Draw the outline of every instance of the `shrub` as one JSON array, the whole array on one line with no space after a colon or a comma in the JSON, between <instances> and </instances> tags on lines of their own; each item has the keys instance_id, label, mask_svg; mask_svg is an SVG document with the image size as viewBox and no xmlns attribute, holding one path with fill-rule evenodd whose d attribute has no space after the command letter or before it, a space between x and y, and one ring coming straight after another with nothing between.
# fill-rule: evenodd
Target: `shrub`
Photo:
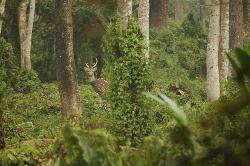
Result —
<instances>
[{"instance_id":1,"label":"shrub","mask_svg":"<svg viewBox=\"0 0 250 166\"><path fill-rule=\"evenodd\" d=\"M15 89L17 92L24 93L28 93L33 92L38 89L41 85L41 83L38 77L38 74L33 70L29 70L23 69L25 70L22 70L18 76L17 81L15 85Z\"/></svg>"},{"instance_id":2,"label":"shrub","mask_svg":"<svg viewBox=\"0 0 250 166\"><path fill-rule=\"evenodd\" d=\"M97 165L95 166L101 165L108 166L115 165L113 166L118 165L119 161L118 155L114 152L114 141L113 137L102 130L97 130L87 131L80 129L72 129L68 127L67 126L64 130L64 142L58 150L60 151L64 151L65 156L62 156L58 161L58 165L60 166L83 165L91 165L89 166Z\"/></svg>"},{"instance_id":3,"label":"shrub","mask_svg":"<svg viewBox=\"0 0 250 166\"><path fill-rule=\"evenodd\" d=\"M5 92L7 87L11 87L13 84L15 80L15 76L17 73L17 67L15 63L14 55L13 50L11 44L7 43L3 38L0 38L0 101L3 96L4 92Z\"/></svg>"},{"instance_id":4,"label":"shrub","mask_svg":"<svg viewBox=\"0 0 250 166\"><path fill-rule=\"evenodd\" d=\"M143 54L145 48L144 41L144 37L137 23L134 19L130 19L129 21L127 30L122 30L120 23L116 21L108 25L106 34L104 38L104 52L106 56L105 63L106 61L106 71L108 80L110 84L108 95L108 101L115 119L114 130L116 134L123 143L130 141L133 146L141 142L144 137L150 134L152 129L150 123L150 112L144 96L142 96L142 92L149 91L152 87L152 82L150 76L150 71Z\"/></svg>"}]
</instances>

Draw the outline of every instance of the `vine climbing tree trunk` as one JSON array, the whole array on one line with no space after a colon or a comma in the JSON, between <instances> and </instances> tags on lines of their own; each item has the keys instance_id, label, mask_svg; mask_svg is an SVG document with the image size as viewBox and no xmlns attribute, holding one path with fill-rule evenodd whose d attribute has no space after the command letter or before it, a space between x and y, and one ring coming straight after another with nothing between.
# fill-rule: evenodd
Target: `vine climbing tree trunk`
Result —
<instances>
[{"instance_id":1,"label":"vine climbing tree trunk","mask_svg":"<svg viewBox=\"0 0 250 166\"><path fill-rule=\"evenodd\" d=\"M150 57L149 52L149 44L150 46L149 39L149 8L150 10L149 5L149 0L139 0L139 14L138 12L139 17L139 21L142 32L144 33L146 45L145 56L146 60L148 61Z\"/></svg>"},{"instance_id":2,"label":"vine climbing tree trunk","mask_svg":"<svg viewBox=\"0 0 250 166\"><path fill-rule=\"evenodd\" d=\"M221 0L221 27L220 44L219 62L220 72L220 80L222 81L227 80L228 76L229 68L229 62L227 57L227 53L229 53L229 1L231 0Z\"/></svg>"},{"instance_id":3,"label":"vine climbing tree trunk","mask_svg":"<svg viewBox=\"0 0 250 166\"><path fill-rule=\"evenodd\" d=\"M73 31L72 12L72 8L73 0L57 0L56 2L57 10L58 8L56 19L56 45L57 67L57 77L59 84L60 97L61 101L62 110L62 114L67 117L72 115L78 119L81 113L81 108L79 92L77 78L76 74L76 70L73 51Z\"/></svg>"},{"instance_id":4,"label":"vine climbing tree trunk","mask_svg":"<svg viewBox=\"0 0 250 166\"><path fill-rule=\"evenodd\" d=\"M22 0L19 5L18 9L19 19L19 29L20 43L21 61L21 65L22 67L27 69L31 69L31 43L33 27L34 22L35 10L35 5L36 1L34 0ZM29 6L29 12L27 15L28 4ZM28 22L27 20L28 18Z\"/></svg>"},{"instance_id":5,"label":"vine climbing tree trunk","mask_svg":"<svg viewBox=\"0 0 250 166\"><path fill-rule=\"evenodd\" d=\"M1 35L3 21L3 17L5 10L5 8L6 0L0 0L0 33Z\"/></svg>"},{"instance_id":6,"label":"vine climbing tree trunk","mask_svg":"<svg viewBox=\"0 0 250 166\"><path fill-rule=\"evenodd\" d=\"M123 29L126 29L128 22L129 15L130 16L132 16L132 0L117 0L117 15L122 25Z\"/></svg>"},{"instance_id":7,"label":"vine climbing tree trunk","mask_svg":"<svg viewBox=\"0 0 250 166\"><path fill-rule=\"evenodd\" d=\"M153 0L152 2L151 0L150 15L150 26L153 28L163 29L167 29L168 25L168 0Z\"/></svg>"},{"instance_id":8,"label":"vine climbing tree trunk","mask_svg":"<svg viewBox=\"0 0 250 166\"><path fill-rule=\"evenodd\" d=\"M217 100L220 96L220 85L219 76L218 57L219 52L220 32L220 1L218 0L214 0L212 5L211 6L211 11L209 27L208 41L207 52L207 79L207 97L208 101L213 101Z\"/></svg>"}]
</instances>

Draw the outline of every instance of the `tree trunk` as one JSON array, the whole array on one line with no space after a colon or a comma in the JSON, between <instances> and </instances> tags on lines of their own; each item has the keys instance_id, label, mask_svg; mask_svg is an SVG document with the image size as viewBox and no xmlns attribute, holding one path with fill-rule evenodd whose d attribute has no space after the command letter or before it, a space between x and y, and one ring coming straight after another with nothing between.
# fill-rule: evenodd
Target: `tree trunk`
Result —
<instances>
[{"instance_id":1,"label":"tree trunk","mask_svg":"<svg viewBox=\"0 0 250 166\"><path fill-rule=\"evenodd\" d=\"M212 5L211 8L211 13L209 27L208 41L207 52L207 97L208 101L213 101L217 100L220 96L220 87L219 76L218 57L219 50L220 34L220 1L218 0L214 0Z\"/></svg>"},{"instance_id":2,"label":"tree trunk","mask_svg":"<svg viewBox=\"0 0 250 166\"><path fill-rule=\"evenodd\" d=\"M244 36L245 34L244 25L243 8L243 1L241 0L230 0L230 19L229 23L230 41L230 50L234 51L233 50L238 47L243 47ZM230 64L229 71L229 77L232 77L233 73L233 70Z\"/></svg>"},{"instance_id":3,"label":"tree trunk","mask_svg":"<svg viewBox=\"0 0 250 166\"><path fill-rule=\"evenodd\" d=\"M243 10L244 24L245 31L247 32L248 26L248 21L249 15L248 17L249 12L248 14L249 10L248 12L249 6L248 7L249 3L248 1L250 0L243 0Z\"/></svg>"},{"instance_id":4,"label":"tree trunk","mask_svg":"<svg viewBox=\"0 0 250 166\"><path fill-rule=\"evenodd\" d=\"M22 0L19 5L18 11L19 15L19 29L20 43L21 61L21 67L25 68L26 69L31 69L31 56L30 58L31 51L31 47L32 33L34 20L35 10L35 0ZM29 5L29 13L27 16L28 3ZM27 19L28 17L28 21L27 23Z\"/></svg>"},{"instance_id":5,"label":"tree trunk","mask_svg":"<svg viewBox=\"0 0 250 166\"><path fill-rule=\"evenodd\" d=\"M182 20L183 18L183 14L184 10L183 1L181 0L176 0L175 7L175 20Z\"/></svg>"},{"instance_id":6,"label":"tree trunk","mask_svg":"<svg viewBox=\"0 0 250 166\"><path fill-rule=\"evenodd\" d=\"M207 28L206 27L206 22L205 19L206 21L205 16L205 0L200 0L200 23L203 29Z\"/></svg>"},{"instance_id":7,"label":"tree trunk","mask_svg":"<svg viewBox=\"0 0 250 166\"><path fill-rule=\"evenodd\" d=\"M57 66L57 77L59 84L60 95L62 108L62 114L67 117L73 115L80 118L81 110L80 99L77 80L75 64L74 60L73 47L73 33L72 10L72 6L73 0L56 0L56 4L58 11L57 10L56 29L56 44Z\"/></svg>"},{"instance_id":8,"label":"tree trunk","mask_svg":"<svg viewBox=\"0 0 250 166\"><path fill-rule=\"evenodd\" d=\"M220 76L220 80L222 81L227 80L228 76L229 68L229 62L227 57L227 53L229 53L229 1L231 0L221 0L221 27L220 44L220 51L219 58Z\"/></svg>"},{"instance_id":9,"label":"tree trunk","mask_svg":"<svg viewBox=\"0 0 250 166\"><path fill-rule=\"evenodd\" d=\"M230 0L230 48L233 49L237 47L241 47L243 46L244 34L244 24L243 9L243 5L242 0Z\"/></svg>"},{"instance_id":10,"label":"tree trunk","mask_svg":"<svg viewBox=\"0 0 250 166\"><path fill-rule=\"evenodd\" d=\"M5 145L4 136L3 121L3 111L1 106L1 102L0 104L0 150L3 149L4 149Z\"/></svg>"},{"instance_id":11,"label":"tree trunk","mask_svg":"<svg viewBox=\"0 0 250 166\"><path fill-rule=\"evenodd\" d=\"M26 41L25 45L26 43L25 54L25 65L27 69L31 69L31 51L32 35L33 25L34 21L35 11L35 5L36 1L34 0L30 0L29 12L28 21L26 36Z\"/></svg>"},{"instance_id":12,"label":"tree trunk","mask_svg":"<svg viewBox=\"0 0 250 166\"><path fill-rule=\"evenodd\" d=\"M132 0L117 0L117 12L118 18L119 18L122 25L123 29L126 29L127 28L128 20L129 16L132 16Z\"/></svg>"},{"instance_id":13,"label":"tree trunk","mask_svg":"<svg viewBox=\"0 0 250 166\"><path fill-rule=\"evenodd\" d=\"M168 0L154 0L151 2L150 15L150 26L153 28L163 29L167 29L168 25Z\"/></svg>"},{"instance_id":14,"label":"tree trunk","mask_svg":"<svg viewBox=\"0 0 250 166\"><path fill-rule=\"evenodd\" d=\"M150 45L149 40L149 8L150 10L149 5L149 0L139 0L139 21L142 32L144 33L146 46L147 47L145 51L145 57L148 62L149 59L149 43Z\"/></svg>"},{"instance_id":15,"label":"tree trunk","mask_svg":"<svg viewBox=\"0 0 250 166\"><path fill-rule=\"evenodd\" d=\"M1 35L3 21L3 17L5 9L6 0L0 0L0 18L1 16L0 21L0 33Z\"/></svg>"},{"instance_id":16,"label":"tree trunk","mask_svg":"<svg viewBox=\"0 0 250 166\"><path fill-rule=\"evenodd\" d=\"M26 50L25 52L26 40L26 33L27 29L26 24L27 20L26 17L26 13L29 1L30 0L22 0L19 5L18 9L19 19L19 28L20 44L21 61L21 67L25 68L25 56Z\"/></svg>"}]
</instances>

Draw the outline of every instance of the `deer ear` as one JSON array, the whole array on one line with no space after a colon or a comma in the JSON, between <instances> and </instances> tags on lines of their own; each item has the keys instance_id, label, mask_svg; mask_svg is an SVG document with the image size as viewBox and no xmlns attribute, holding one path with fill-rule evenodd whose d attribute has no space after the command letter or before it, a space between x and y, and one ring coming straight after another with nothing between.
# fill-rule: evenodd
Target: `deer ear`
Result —
<instances>
[{"instance_id":1,"label":"deer ear","mask_svg":"<svg viewBox=\"0 0 250 166\"><path fill-rule=\"evenodd\" d=\"M94 67L93 70L96 71L97 69L97 67Z\"/></svg>"},{"instance_id":2,"label":"deer ear","mask_svg":"<svg viewBox=\"0 0 250 166\"><path fill-rule=\"evenodd\" d=\"M88 71L88 68L86 67L84 67L84 71Z\"/></svg>"}]
</instances>

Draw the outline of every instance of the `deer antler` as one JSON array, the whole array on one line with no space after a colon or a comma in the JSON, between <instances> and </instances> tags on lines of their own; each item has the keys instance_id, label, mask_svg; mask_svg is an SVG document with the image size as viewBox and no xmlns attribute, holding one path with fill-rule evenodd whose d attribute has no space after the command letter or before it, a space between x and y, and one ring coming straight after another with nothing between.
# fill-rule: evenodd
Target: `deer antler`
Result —
<instances>
[{"instance_id":1,"label":"deer antler","mask_svg":"<svg viewBox=\"0 0 250 166\"><path fill-rule=\"evenodd\" d=\"M87 62L85 65L87 68L90 68Z\"/></svg>"},{"instance_id":2,"label":"deer antler","mask_svg":"<svg viewBox=\"0 0 250 166\"><path fill-rule=\"evenodd\" d=\"M95 60L96 61L93 67L93 68L97 66L98 62L98 59L96 57Z\"/></svg>"},{"instance_id":3,"label":"deer antler","mask_svg":"<svg viewBox=\"0 0 250 166\"><path fill-rule=\"evenodd\" d=\"M87 68L95 68L96 67L98 63L98 59L96 57L95 60L95 64L91 67L90 67L87 62L85 65Z\"/></svg>"}]
</instances>

